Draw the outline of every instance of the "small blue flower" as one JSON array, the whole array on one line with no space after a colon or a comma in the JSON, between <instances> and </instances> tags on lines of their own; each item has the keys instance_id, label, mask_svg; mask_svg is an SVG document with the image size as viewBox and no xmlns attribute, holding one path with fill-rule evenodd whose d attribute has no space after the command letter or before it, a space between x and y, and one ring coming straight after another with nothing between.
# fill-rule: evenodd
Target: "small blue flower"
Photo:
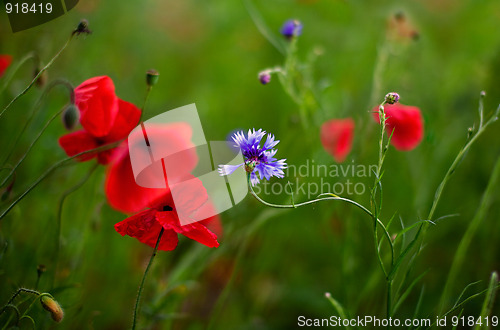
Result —
<instances>
[{"instance_id":1,"label":"small blue flower","mask_svg":"<svg viewBox=\"0 0 500 330\"><path fill-rule=\"evenodd\" d=\"M288 39L290 39L295 36L300 36L302 33L302 23L297 20L291 19L286 21L283 25L281 29L281 34L287 38Z\"/></svg>"},{"instance_id":2,"label":"small blue flower","mask_svg":"<svg viewBox=\"0 0 500 330\"><path fill-rule=\"evenodd\" d=\"M257 131L254 129L248 131L247 138L242 131L236 132L232 137L236 147L240 148L244 157L245 162L238 165L219 165L218 171L221 176L228 175L234 172L239 167L244 166L245 170L250 173L250 177L252 186L257 185L262 178L268 180L273 176L280 178L284 177L283 171L286 167L285 159L278 160L274 157L278 149L273 149L279 142L272 134L268 134L265 143L260 147L261 139L265 136L266 132L261 129ZM256 175L258 171L260 178Z\"/></svg>"}]
</instances>

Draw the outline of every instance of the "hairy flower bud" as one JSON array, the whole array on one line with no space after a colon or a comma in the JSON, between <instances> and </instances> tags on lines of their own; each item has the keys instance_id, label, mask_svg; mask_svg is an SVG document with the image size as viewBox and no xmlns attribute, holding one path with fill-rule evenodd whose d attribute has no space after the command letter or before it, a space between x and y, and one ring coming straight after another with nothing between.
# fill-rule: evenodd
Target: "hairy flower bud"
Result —
<instances>
[{"instance_id":1,"label":"hairy flower bud","mask_svg":"<svg viewBox=\"0 0 500 330\"><path fill-rule=\"evenodd\" d=\"M151 87L155 85L158 81L159 77L159 72L153 69L151 69L146 72L146 82L149 87Z\"/></svg>"},{"instance_id":2,"label":"hairy flower bud","mask_svg":"<svg viewBox=\"0 0 500 330\"><path fill-rule=\"evenodd\" d=\"M271 79L271 74L269 70L265 70L265 71L260 72L258 76L259 80L261 83L261 84L265 85L269 83L270 83Z\"/></svg>"},{"instance_id":3,"label":"hairy flower bud","mask_svg":"<svg viewBox=\"0 0 500 330\"><path fill-rule=\"evenodd\" d=\"M82 19L79 23L76 29L73 31L73 35L75 34L79 35L83 33L85 34L89 34L93 32L92 31L88 29L88 22L86 19Z\"/></svg>"},{"instance_id":4,"label":"hairy flower bud","mask_svg":"<svg viewBox=\"0 0 500 330\"><path fill-rule=\"evenodd\" d=\"M64 316L64 312L59 304L55 299L48 295L43 295L40 299L43 308L51 313L51 316L53 320L57 322L61 322Z\"/></svg>"},{"instance_id":5,"label":"hairy flower bud","mask_svg":"<svg viewBox=\"0 0 500 330\"><path fill-rule=\"evenodd\" d=\"M385 102L389 104L393 104L398 102L400 97L398 93L392 92L387 94L386 94L385 98Z\"/></svg>"},{"instance_id":6,"label":"hairy flower bud","mask_svg":"<svg viewBox=\"0 0 500 330\"><path fill-rule=\"evenodd\" d=\"M62 116L62 120L65 128L69 131L73 130L75 128L79 121L80 117L79 111L75 104L68 104L63 112Z\"/></svg>"}]
</instances>

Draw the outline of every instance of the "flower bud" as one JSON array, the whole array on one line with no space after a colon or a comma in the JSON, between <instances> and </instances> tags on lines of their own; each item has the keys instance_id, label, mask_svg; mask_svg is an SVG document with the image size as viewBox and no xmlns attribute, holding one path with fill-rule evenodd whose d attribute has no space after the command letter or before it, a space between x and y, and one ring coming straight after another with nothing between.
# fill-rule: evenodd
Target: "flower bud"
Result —
<instances>
[{"instance_id":1,"label":"flower bud","mask_svg":"<svg viewBox=\"0 0 500 330\"><path fill-rule=\"evenodd\" d=\"M302 23L298 20L291 19L286 21L283 25L281 29L281 34L286 38L289 40L296 36L300 36L302 33Z\"/></svg>"},{"instance_id":2,"label":"flower bud","mask_svg":"<svg viewBox=\"0 0 500 330\"><path fill-rule=\"evenodd\" d=\"M83 33L88 34L92 33L93 32L88 29L88 22L86 19L82 19L79 23L76 29L73 31L73 35L75 34L79 35Z\"/></svg>"},{"instance_id":3,"label":"flower bud","mask_svg":"<svg viewBox=\"0 0 500 330\"><path fill-rule=\"evenodd\" d=\"M39 278L46 270L46 266L42 264L39 264L37 267L37 272Z\"/></svg>"},{"instance_id":4,"label":"flower bud","mask_svg":"<svg viewBox=\"0 0 500 330\"><path fill-rule=\"evenodd\" d=\"M69 103L66 107L64 111L63 110L62 119L63 123L66 130L70 131L74 129L78 123L80 118L80 114L78 109L75 104Z\"/></svg>"},{"instance_id":5,"label":"flower bud","mask_svg":"<svg viewBox=\"0 0 500 330\"><path fill-rule=\"evenodd\" d=\"M51 313L51 316L53 320L57 322L61 322L64 316L64 312L59 304L55 299L48 295L43 295L40 299L43 308Z\"/></svg>"},{"instance_id":6,"label":"flower bud","mask_svg":"<svg viewBox=\"0 0 500 330\"><path fill-rule=\"evenodd\" d=\"M392 92L387 94L386 93L385 99L385 103L392 104L393 104L398 102L400 97L398 93Z\"/></svg>"},{"instance_id":7,"label":"flower bud","mask_svg":"<svg viewBox=\"0 0 500 330\"><path fill-rule=\"evenodd\" d=\"M269 70L265 70L265 71L260 72L258 76L260 82L264 85L268 84L271 80L271 74Z\"/></svg>"},{"instance_id":8,"label":"flower bud","mask_svg":"<svg viewBox=\"0 0 500 330\"><path fill-rule=\"evenodd\" d=\"M159 72L153 69L151 69L146 72L146 82L149 87L151 87L155 85L158 81L159 77Z\"/></svg>"}]
</instances>

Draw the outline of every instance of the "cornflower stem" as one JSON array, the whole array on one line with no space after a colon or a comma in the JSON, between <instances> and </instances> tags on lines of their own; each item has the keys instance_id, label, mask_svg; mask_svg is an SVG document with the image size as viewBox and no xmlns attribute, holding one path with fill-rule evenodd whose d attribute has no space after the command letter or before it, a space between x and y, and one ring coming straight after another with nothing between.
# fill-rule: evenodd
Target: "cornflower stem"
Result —
<instances>
[{"instance_id":1,"label":"cornflower stem","mask_svg":"<svg viewBox=\"0 0 500 330\"><path fill-rule=\"evenodd\" d=\"M69 44L73 38L74 34L75 33L71 34L71 35L63 46L55 55L37 74L33 79L27 86L27 87L13 98L10 102L0 113L0 119L4 113L12 106L12 104L29 91L31 87L35 84L38 79L54 62L66 48Z\"/></svg>"},{"instance_id":2,"label":"cornflower stem","mask_svg":"<svg viewBox=\"0 0 500 330\"><path fill-rule=\"evenodd\" d=\"M61 234L62 218L62 214L64 203L67 197L80 188L84 185L94 172L100 164L97 161L90 169L88 173L75 185L64 192L59 202L57 217L56 232L56 247L54 259L54 272L52 280L52 287L54 287L59 261L61 242Z\"/></svg>"},{"instance_id":3,"label":"cornflower stem","mask_svg":"<svg viewBox=\"0 0 500 330\"><path fill-rule=\"evenodd\" d=\"M352 200L338 196L332 193L326 193L319 195L320 198L315 199L307 201L301 203L285 204L276 204L270 203L265 201L256 194L252 187L250 179L250 174L247 174L247 180L250 193L257 201L267 206L274 208L296 208L307 205L316 203L322 201L333 200L337 200L346 202L356 206L357 207L362 210L371 217L373 217L372 213L368 209L362 205ZM384 224L377 218L377 222L383 230L385 234L387 239L391 242L390 236Z\"/></svg>"},{"instance_id":4,"label":"cornflower stem","mask_svg":"<svg viewBox=\"0 0 500 330\"><path fill-rule=\"evenodd\" d=\"M156 256L159 244L164 231L164 228L162 227L159 234L156 244L150 259L146 268L139 287L137 296L134 309L133 318L132 330L135 330L137 325L138 316L139 310L140 300L144 286L147 275L152 264L155 256Z\"/></svg>"},{"instance_id":5,"label":"cornflower stem","mask_svg":"<svg viewBox=\"0 0 500 330\"><path fill-rule=\"evenodd\" d=\"M17 143L42 103L43 98L47 95L50 90L56 86L61 85L67 88L69 92L70 98L70 102L73 103L74 101L74 90L72 85L65 79L58 79L51 82L51 83L44 91L37 102L31 116L28 119L20 133L17 138L11 150L4 161L7 162ZM0 187L3 187L9 179L15 172L27 156L33 147L51 123L57 117L63 112L65 108L63 106L59 111L54 114L47 122L32 142L26 151L22 156L15 166L12 167L11 171L8 175L2 182L0 185Z\"/></svg>"},{"instance_id":6,"label":"cornflower stem","mask_svg":"<svg viewBox=\"0 0 500 330\"><path fill-rule=\"evenodd\" d=\"M7 208L0 216L0 221L9 213L14 206L18 203L32 190L42 181L58 168L64 165L70 161L76 158L90 153L103 151L114 147L118 146L121 141L108 144L92 149L81 152L73 156L68 157L63 159L59 161L54 164L48 169L30 186L13 202Z\"/></svg>"}]
</instances>

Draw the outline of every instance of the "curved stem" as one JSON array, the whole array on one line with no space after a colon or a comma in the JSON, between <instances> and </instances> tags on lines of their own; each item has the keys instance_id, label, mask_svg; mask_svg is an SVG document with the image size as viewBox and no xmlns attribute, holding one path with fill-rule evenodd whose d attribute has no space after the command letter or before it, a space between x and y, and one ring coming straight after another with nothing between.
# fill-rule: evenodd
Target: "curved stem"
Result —
<instances>
[{"instance_id":1,"label":"curved stem","mask_svg":"<svg viewBox=\"0 0 500 330\"><path fill-rule=\"evenodd\" d=\"M102 151L112 148L118 145L121 141L101 146L97 148L81 152L73 156L63 159L59 161L53 165L47 170L24 192L0 215L0 221L7 215L14 206L18 203L32 190L44 179L50 175L53 171L62 166L71 160L86 154Z\"/></svg>"},{"instance_id":2,"label":"curved stem","mask_svg":"<svg viewBox=\"0 0 500 330\"><path fill-rule=\"evenodd\" d=\"M250 179L250 174L248 174L247 177L248 184L251 195L255 197L259 202L267 206L275 208L295 208L307 205L316 203L321 201L334 200L338 200L346 202L356 206L357 207L362 210L371 217L373 217L372 213L368 209L362 205L352 200L328 193L319 195L320 196L324 196L326 195L331 197L318 198L300 203L294 203L293 205L289 204L277 204L269 203L260 198L254 191L251 184ZM388 240L392 242L390 238L390 235L387 230L384 224L377 218L376 220L379 225L383 230Z\"/></svg>"},{"instance_id":3,"label":"curved stem","mask_svg":"<svg viewBox=\"0 0 500 330\"><path fill-rule=\"evenodd\" d=\"M156 255L160 241L164 231L164 228L162 227L159 234L156 244L151 257L145 270L141 283L139 287L138 293L135 304L133 318L132 330L135 330L136 328L138 316L140 300L146 278L153 261L153 260Z\"/></svg>"},{"instance_id":4,"label":"curved stem","mask_svg":"<svg viewBox=\"0 0 500 330\"><path fill-rule=\"evenodd\" d=\"M60 249L61 243L61 235L62 213L64 203L67 197L71 194L76 191L84 185L100 164L96 162L91 168L87 175L83 178L75 185L64 192L60 200L58 210L57 216L56 235L56 247L54 259L54 275L52 281L52 287L54 287L55 280L59 262Z\"/></svg>"},{"instance_id":5,"label":"curved stem","mask_svg":"<svg viewBox=\"0 0 500 330\"><path fill-rule=\"evenodd\" d=\"M47 122L39 133L32 142L26 151L16 165L12 169L8 176L4 179L0 185L0 187L3 187L7 181L21 164L27 156L30 151L54 119L60 115L64 110L63 106L59 111L54 114ZM70 97L71 101L74 101L74 91L73 87L67 80L63 79L57 79L52 82L45 90L43 94L40 97L38 101L32 116L31 115L20 134L17 140L19 140L19 138L22 134L33 117L44 96L54 87L58 85L62 85L68 88L70 92ZM7 161L10 156L9 153L5 161ZM16 140L14 147L17 142Z\"/></svg>"},{"instance_id":6,"label":"curved stem","mask_svg":"<svg viewBox=\"0 0 500 330\"><path fill-rule=\"evenodd\" d=\"M0 88L0 94L2 94L5 90L17 72L25 63L31 59L35 59L35 60L39 57L32 52L25 56L13 66L13 69L9 70L8 74L5 78L4 82Z\"/></svg>"},{"instance_id":7,"label":"curved stem","mask_svg":"<svg viewBox=\"0 0 500 330\"><path fill-rule=\"evenodd\" d=\"M35 84L38 79L53 63L65 49L68 46L74 35L75 34L72 34L63 46L56 54L38 73L33 79L29 85L21 92L13 98L9 104L0 112L0 119L4 113L10 108L12 104L16 101L22 96L28 92L31 87Z\"/></svg>"}]
</instances>

